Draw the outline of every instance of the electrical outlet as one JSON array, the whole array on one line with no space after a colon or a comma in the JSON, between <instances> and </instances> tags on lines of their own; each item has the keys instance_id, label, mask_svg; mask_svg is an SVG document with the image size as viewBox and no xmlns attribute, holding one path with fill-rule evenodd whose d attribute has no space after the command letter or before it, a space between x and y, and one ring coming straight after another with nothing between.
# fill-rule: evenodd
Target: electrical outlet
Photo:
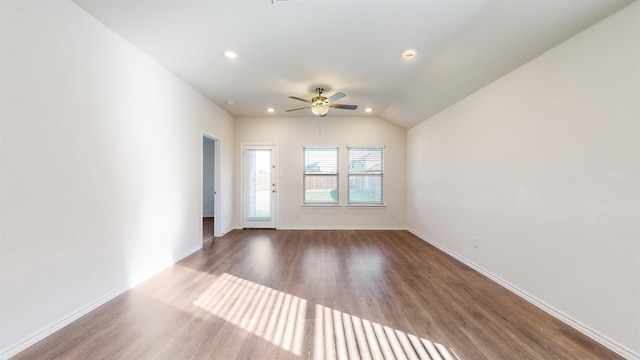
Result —
<instances>
[{"instance_id":1,"label":"electrical outlet","mask_svg":"<svg viewBox=\"0 0 640 360\"><path fill-rule=\"evenodd\" d=\"M478 238L474 237L472 241L472 243L474 248L478 248L479 244Z\"/></svg>"}]
</instances>

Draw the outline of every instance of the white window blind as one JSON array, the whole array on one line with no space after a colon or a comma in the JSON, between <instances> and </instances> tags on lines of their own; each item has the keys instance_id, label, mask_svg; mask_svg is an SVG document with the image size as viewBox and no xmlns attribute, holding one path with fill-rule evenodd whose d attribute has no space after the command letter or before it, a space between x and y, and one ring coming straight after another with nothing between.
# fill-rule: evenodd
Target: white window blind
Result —
<instances>
[{"instance_id":1,"label":"white window blind","mask_svg":"<svg viewBox=\"0 0 640 360\"><path fill-rule=\"evenodd\" d=\"M348 204L362 204L383 205L383 171L384 167L383 154L383 147L348 147L348 175L349 179L348 198Z\"/></svg>"},{"instance_id":2,"label":"white window blind","mask_svg":"<svg viewBox=\"0 0 640 360\"><path fill-rule=\"evenodd\" d=\"M338 181L338 147L304 147L304 187L303 204L339 204Z\"/></svg>"},{"instance_id":3,"label":"white window blind","mask_svg":"<svg viewBox=\"0 0 640 360\"><path fill-rule=\"evenodd\" d=\"M271 153L267 150L249 150L247 153L248 158L249 184L248 182L247 218L251 220L261 220L270 219L270 186L271 176L270 159Z\"/></svg>"}]
</instances>

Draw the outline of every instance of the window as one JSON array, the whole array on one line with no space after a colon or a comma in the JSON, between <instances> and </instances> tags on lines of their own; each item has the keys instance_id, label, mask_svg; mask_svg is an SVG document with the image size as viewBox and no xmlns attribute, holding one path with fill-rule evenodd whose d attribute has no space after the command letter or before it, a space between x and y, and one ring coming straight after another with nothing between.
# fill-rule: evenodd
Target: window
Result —
<instances>
[{"instance_id":1,"label":"window","mask_svg":"<svg viewBox=\"0 0 640 360\"><path fill-rule=\"evenodd\" d=\"M338 179L338 147L304 147L304 193L303 204L339 204Z\"/></svg>"},{"instance_id":2,"label":"window","mask_svg":"<svg viewBox=\"0 0 640 360\"><path fill-rule=\"evenodd\" d=\"M348 198L348 204L379 205L383 205L383 147L348 147L348 175L349 179Z\"/></svg>"}]
</instances>

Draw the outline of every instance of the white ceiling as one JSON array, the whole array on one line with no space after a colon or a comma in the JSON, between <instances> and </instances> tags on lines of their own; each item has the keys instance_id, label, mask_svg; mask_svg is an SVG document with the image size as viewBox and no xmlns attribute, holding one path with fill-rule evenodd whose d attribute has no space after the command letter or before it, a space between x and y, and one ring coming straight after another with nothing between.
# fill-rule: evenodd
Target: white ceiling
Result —
<instances>
[{"instance_id":1,"label":"white ceiling","mask_svg":"<svg viewBox=\"0 0 640 360\"><path fill-rule=\"evenodd\" d=\"M328 116L379 116L406 128L410 128L633 1L622 0L316 0L72 0L78 5L236 117L255 116L314 116L306 110L285 113L286 109L301 107L304 103L289 99L290 95L311 99L316 86L324 86L327 96L339 91L348 95L335 103L359 105L357 110L330 109ZM417 48L418 54L414 59L402 59L401 52L407 48ZM239 53L235 60L226 59L221 53L229 48ZM363 112L366 107L374 108L371 114ZM275 108L274 114L267 113L267 107Z\"/></svg>"}]
</instances>

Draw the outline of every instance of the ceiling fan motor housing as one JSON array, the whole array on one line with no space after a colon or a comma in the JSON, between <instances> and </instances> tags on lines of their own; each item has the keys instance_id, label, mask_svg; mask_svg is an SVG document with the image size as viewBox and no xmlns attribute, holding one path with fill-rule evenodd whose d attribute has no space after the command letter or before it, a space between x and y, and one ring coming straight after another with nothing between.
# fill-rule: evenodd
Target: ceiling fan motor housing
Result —
<instances>
[{"instance_id":1,"label":"ceiling fan motor housing","mask_svg":"<svg viewBox=\"0 0 640 360\"><path fill-rule=\"evenodd\" d=\"M312 99L312 104L317 106L321 106L320 105L328 107L329 101L328 103L327 97L322 96L318 96L313 98Z\"/></svg>"}]
</instances>

